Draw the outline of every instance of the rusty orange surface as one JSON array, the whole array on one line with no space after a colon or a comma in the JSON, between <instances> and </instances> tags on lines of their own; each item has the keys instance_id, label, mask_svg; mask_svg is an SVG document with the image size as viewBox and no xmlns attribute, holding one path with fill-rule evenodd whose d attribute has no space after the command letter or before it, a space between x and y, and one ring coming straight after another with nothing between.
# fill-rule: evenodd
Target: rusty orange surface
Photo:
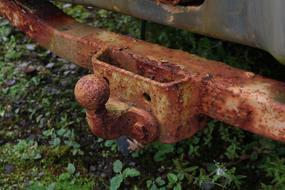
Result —
<instances>
[{"instance_id":1,"label":"rusty orange surface","mask_svg":"<svg viewBox=\"0 0 285 190\"><path fill-rule=\"evenodd\" d=\"M80 103L87 109L87 119L94 134L107 138L115 138L119 135L132 135L144 142L150 142L157 139L165 143L173 143L190 137L206 125L207 118L211 117L240 128L272 139L285 142L285 84L228 66L222 63L205 59L183 51L170 49L157 45L82 24L78 23L72 18L64 14L54 6L46 1L40 0L0 0L0 13L7 18L16 26L41 45L49 49L58 55L72 61L81 66L93 70L93 75L107 81L110 94L110 100L104 100L104 94L89 92L88 88L82 87L83 98L79 99ZM128 117L141 122L125 122ZM103 116L97 111L105 108ZM98 87L91 82L89 88ZM137 129L142 129L146 128L135 135ZM142 135L143 130L151 136ZM129 116L123 116L126 112ZM117 119L122 116L123 120ZM90 100L83 100L90 97ZM108 121L103 120L108 117Z\"/></svg>"}]
</instances>

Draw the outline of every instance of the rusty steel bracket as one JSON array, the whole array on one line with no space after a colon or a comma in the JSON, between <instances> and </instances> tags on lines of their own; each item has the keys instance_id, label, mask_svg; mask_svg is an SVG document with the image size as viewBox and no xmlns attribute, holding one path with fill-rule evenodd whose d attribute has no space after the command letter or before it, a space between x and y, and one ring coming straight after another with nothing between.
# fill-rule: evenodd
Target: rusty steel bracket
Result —
<instances>
[{"instance_id":1,"label":"rusty steel bracket","mask_svg":"<svg viewBox=\"0 0 285 190\"><path fill-rule=\"evenodd\" d=\"M260 135L280 141L285 142L285 84L274 80L264 78L255 74L230 67L220 62L212 61L178 50L173 50L129 37L81 24L63 13L49 2L42 0L0 0L0 13L42 46L49 49L58 55L72 61L80 66L91 69L94 73L80 79L75 88L75 95L80 104L87 109L87 120L93 133L101 137L111 139L124 135L130 136L143 143L147 143L158 140L164 143L173 143L190 137L207 124L207 118L211 117L229 124Z\"/></svg>"}]
</instances>

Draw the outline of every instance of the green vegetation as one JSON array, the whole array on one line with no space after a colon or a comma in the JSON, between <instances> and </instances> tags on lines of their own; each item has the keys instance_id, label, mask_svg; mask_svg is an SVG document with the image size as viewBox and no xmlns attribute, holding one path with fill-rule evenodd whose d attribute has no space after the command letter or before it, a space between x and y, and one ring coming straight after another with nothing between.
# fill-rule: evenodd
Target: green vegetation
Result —
<instances>
[{"instance_id":1,"label":"green vegetation","mask_svg":"<svg viewBox=\"0 0 285 190\"><path fill-rule=\"evenodd\" d=\"M127 168L123 170L123 164L120 160L116 160L113 164L113 170L116 175L110 180L110 188L111 190L115 190L119 189L119 188L124 180L125 180L129 177L135 177L140 176L140 172L137 170L133 168Z\"/></svg>"},{"instance_id":2,"label":"green vegetation","mask_svg":"<svg viewBox=\"0 0 285 190\"><path fill-rule=\"evenodd\" d=\"M285 145L243 131L213 120L208 123L208 127L202 130L190 139L173 145L167 145L156 143L149 145L142 150L125 157L118 151L115 141L106 141L95 137L91 135L86 124L84 111L76 102L73 95L74 85L79 78L88 72L56 56L50 52L35 45L19 31L15 29L4 19L0 19L0 189L6 190L13 189L49 190L98 189L140 189L161 190L172 189L176 190L187 189L285 189ZM219 60L236 67L248 70L269 77L284 81L285 67L276 62L271 56L262 51L201 36L185 31L158 25L148 22L146 35L148 41L161 44L171 48L182 49L210 59ZM86 10L81 6L70 6L65 5L64 10L75 17L80 21L139 38L140 34L140 21L131 17L121 15L103 10Z\"/></svg>"}]
</instances>

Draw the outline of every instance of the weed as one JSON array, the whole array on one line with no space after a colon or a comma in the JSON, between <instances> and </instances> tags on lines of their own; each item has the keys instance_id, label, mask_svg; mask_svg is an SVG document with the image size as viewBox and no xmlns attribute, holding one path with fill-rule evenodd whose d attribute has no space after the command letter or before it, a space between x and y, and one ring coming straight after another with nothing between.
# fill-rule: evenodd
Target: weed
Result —
<instances>
[{"instance_id":1,"label":"weed","mask_svg":"<svg viewBox=\"0 0 285 190\"><path fill-rule=\"evenodd\" d=\"M272 178L271 185L268 185L262 184L262 188L265 189L281 189L285 187L285 159L283 158L267 158L265 162L261 167L265 172L267 177Z\"/></svg>"},{"instance_id":2,"label":"weed","mask_svg":"<svg viewBox=\"0 0 285 190\"><path fill-rule=\"evenodd\" d=\"M63 128L56 130L54 128L47 130L43 132L43 138L45 139L49 139L49 144L53 147L55 148L60 146L62 143L70 148L73 155L82 155L83 153L80 149L80 144L75 141L75 137L74 130L66 128L65 127L66 126L70 124L66 124L62 126L64 127Z\"/></svg>"},{"instance_id":3,"label":"weed","mask_svg":"<svg viewBox=\"0 0 285 190\"><path fill-rule=\"evenodd\" d=\"M66 172L63 173L58 176L55 180L55 182L47 183L37 182L39 181L33 182L28 188L27 186L27 190L77 190L79 189L86 190L93 189L91 188L95 185L92 182L88 181L88 179L80 177L80 175L79 173L75 173L76 171L75 167L73 164L69 163L66 169Z\"/></svg>"},{"instance_id":4,"label":"weed","mask_svg":"<svg viewBox=\"0 0 285 190\"><path fill-rule=\"evenodd\" d=\"M125 180L129 177L135 177L140 176L140 172L137 170L133 168L125 168L123 171L123 165L121 161L120 160L116 160L113 164L113 170L116 175L115 176L111 178L110 183L110 188L111 190L115 190L119 189L119 188L123 182Z\"/></svg>"},{"instance_id":5,"label":"weed","mask_svg":"<svg viewBox=\"0 0 285 190\"><path fill-rule=\"evenodd\" d=\"M41 153L40 149L39 151L38 143L32 140L19 140L18 144L15 145L13 149L14 152L17 158L18 157L19 159L28 160L37 160L42 158Z\"/></svg>"}]
</instances>

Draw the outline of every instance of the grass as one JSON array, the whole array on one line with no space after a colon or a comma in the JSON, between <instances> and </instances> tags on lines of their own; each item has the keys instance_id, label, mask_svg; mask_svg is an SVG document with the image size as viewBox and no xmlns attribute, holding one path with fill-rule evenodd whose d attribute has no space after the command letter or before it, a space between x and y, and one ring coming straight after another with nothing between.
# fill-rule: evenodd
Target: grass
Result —
<instances>
[{"instance_id":1,"label":"grass","mask_svg":"<svg viewBox=\"0 0 285 190\"><path fill-rule=\"evenodd\" d=\"M154 143L148 146L143 150L125 156L118 152L115 141L108 141L92 136L89 131L85 119L84 111L76 102L73 95L74 85L79 78L88 72L58 57L34 44L20 32L12 27L6 20L0 19L0 165L0 189L43 189L48 190L61 189L137 189L163 190L168 189L236 189L285 189L285 148L283 144L269 140L213 120L208 123L208 127L201 131L192 138L173 145ZM194 53L207 58L222 61L230 65L283 81L285 68L274 60L271 56L262 51L201 36L185 31L148 23L146 36L148 41L160 44L172 48L180 49ZM89 11L80 6L70 6L65 5L64 10L75 17L80 21L135 37L140 37L140 21L131 17L125 16L102 10Z\"/></svg>"}]
</instances>

